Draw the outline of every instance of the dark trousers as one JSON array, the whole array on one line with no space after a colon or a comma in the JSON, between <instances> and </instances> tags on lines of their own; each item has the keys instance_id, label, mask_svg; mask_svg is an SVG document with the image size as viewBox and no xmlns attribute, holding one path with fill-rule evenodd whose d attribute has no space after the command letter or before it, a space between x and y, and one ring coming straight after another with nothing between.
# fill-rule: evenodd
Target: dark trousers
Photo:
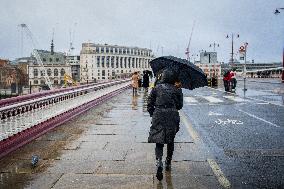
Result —
<instances>
[{"instance_id":1,"label":"dark trousers","mask_svg":"<svg viewBox=\"0 0 284 189\"><path fill-rule=\"evenodd\" d=\"M163 150L164 144L156 143L155 154L156 155L156 159L162 159L163 154ZM170 143L168 144L167 145L167 160L172 160L172 157L174 149L174 143Z\"/></svg>"},{"instance_id":2,"label":"dark trousers","mask_svg":"<svg viewBox=\"0 0 284 189\"><path fill-rule=\"evenodd\" d=\"M237 82L236 78L232 78L232 89L235 89L236 87Z\"/></svg>"}]
</instances>

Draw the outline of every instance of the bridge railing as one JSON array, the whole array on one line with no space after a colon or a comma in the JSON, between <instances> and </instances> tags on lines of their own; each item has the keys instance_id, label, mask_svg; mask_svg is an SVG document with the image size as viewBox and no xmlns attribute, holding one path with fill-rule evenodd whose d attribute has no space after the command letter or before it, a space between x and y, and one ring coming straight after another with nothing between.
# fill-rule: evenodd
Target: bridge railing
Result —
<instances>
[{"instance_id":1,"label":"bridge railing","mask_svg":"<svg viewBox=\"0 0 284 189\"><path fill-rule=\"evenodd\" d=\"M51 90L38 92L37 93L29 94L21 96L13 97L5 99L1 99L0 102L0 107L3 107L9 105L14 104L25 101L33 99L42 97L51 95L52 94L56 94L68 91L77 90L75 89L80 89L92 86L101 85L99 84L109 83L109 81L104 81L104 82L88 84L86 84L78 86L64 88Z\"/></svg>"},{"instance_id":2,"label":"bridge railing","mask_svg":"<svg viewBox=\"0 0 284 189\"><path fill-rule=\"evenodd\" d=\"M71 98L74 98L78 96L83 95L89 92L98 90L125 82L130 81L128 80L119 80L117 81L113 81L86 85L75 87L67 88L39 93L12 98L10 99L6 99L2 102L1 100L0 109L0 120L3 120L10 117L22 114L26 112L34 110L42 107L48 105L56 103L67 100Z\"/></svg>"},{"instance_id":3,"label":"bridge railing","mask_svg":"<svg viewBox=\"0 0 284 189\"><path fill-rule=\"evenodd\" d=\"M100 104L125 90L130 87L130 79L113 81L93 85L89 85L69 90L64 90L59 93L50 93L34 99L30 99L22 102L14 103L8 105L0 108L0 158L47 132L56 127L86 111L95 106Z\"/></svg>"}]
</instances>

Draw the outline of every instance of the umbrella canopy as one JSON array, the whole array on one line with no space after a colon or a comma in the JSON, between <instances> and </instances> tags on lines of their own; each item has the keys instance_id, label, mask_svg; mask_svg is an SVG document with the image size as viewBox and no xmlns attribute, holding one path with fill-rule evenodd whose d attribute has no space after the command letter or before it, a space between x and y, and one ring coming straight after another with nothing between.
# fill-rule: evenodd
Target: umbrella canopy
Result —
<instances>
[{"instance_id":1,"label":"umbrella canopy","mask_svg":"<svg viewBox=\"0 0 284 189\"><path fill-rule=\"evenodd\" d=\"M164 56L152 60L150 63L151 69L152 67L153 72L156 77L160 73L165 69L170 69L174 71L178 74L178 78L182 85L182 88L190 89L191 90L195 88L207 86L207 78L203 71L192 63L186 60L171 56Z\"/></svg>"}]
</instances>

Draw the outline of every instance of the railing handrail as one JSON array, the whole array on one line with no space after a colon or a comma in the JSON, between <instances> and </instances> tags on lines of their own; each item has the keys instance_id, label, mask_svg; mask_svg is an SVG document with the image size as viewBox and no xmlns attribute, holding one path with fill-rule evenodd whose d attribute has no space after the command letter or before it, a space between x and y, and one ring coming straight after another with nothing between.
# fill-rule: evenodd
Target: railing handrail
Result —
<instances>
[{"instance_id":1,"label":"railing handrail","mask_svg":"<svg viewBox=\"0 0 284 189\"><path fill-rule=\"evenodd\" d=\"M32 99L39 98L50 95L54 94L61 93L68 91L71 91L82 88L86 88L90 86L96 86L100 84L109 83L113 81L104 81L106 82L94 83L90 84L86 84L78 86L65 88L52 90L53 91L44 91L31 94L29 94L21 96L13 97L6 99L4 99L0 100L0 108L14 104L20 103L24 101L27 101ZM114 80L117 81L124 81L122 80Z\"/></svg>"},{"instance_id":2,"label":"railing handrail","mask_svg":"<svg viewBox=\"0 0 284 189\"><path fill-rule=\"evenodd\" d=\"M78 88L73 88L67 91L62 92L57 94L46 96L39 97L35 99L29 100L25 100L27 101L12 104L7 106L1 107L0 108L0 112L12 110L17 108L18 107L23 107L23 106L35 103L39 101L42 101L52 99L66 95L80 92L85 91L93 90L110 84L113 85L117 83L123 83L128 81L130 80L118 80L114 81L101 83L97 83L96 85L88 85L84 87Z\"/></svg>"}]
</instances>

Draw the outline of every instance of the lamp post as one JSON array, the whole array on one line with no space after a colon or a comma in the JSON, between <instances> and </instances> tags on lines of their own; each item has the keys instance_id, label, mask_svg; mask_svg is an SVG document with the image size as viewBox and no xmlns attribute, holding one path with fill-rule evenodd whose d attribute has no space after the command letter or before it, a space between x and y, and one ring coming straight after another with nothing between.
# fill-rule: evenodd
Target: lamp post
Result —
<instances>
[{"instance_id":1,"label":"lamp post","mask_svg":"<svg viewBox=\"0 0 284 189\"><path fill-rule=\"evenodd\" d=\"M230 38L231 37L231 60L229 62L231 61L232 64L234 60L233 58L234 50L234 35L237 35L235 37L238 38L239 38L239 34L237 34L231 33L231 36L229 37L228 33L226 37L226 38Z\"/></svg>"},{"instance_id":2,"label":"lamp post","mask_svg":"<svg viewBox=\"0 0 284 189\"><path fill-rule=\"evenodd\" d=\"M281 53L283 53L282 57L283 55L282 60L283 58L282 62L283 60L282 64L283 68L282 69L282 83L284 83L284 46L283 48L283 52ZM277 15L281 12L278 10L284 10L284 8L276 8L275 12L273 13L276 15Z\"/></svg>"},{"instance_id":3,"label":"lamp post","mask_svg":"<svg viewBox=\"0 0 284 189\"><path fill-rule=\"evenodd\" d=\"M242 90L247 91L246 84L246 63L247 49L248 44L246 41L244 44L244 51L245 49L244 54L244 62L245 60L244 65L244 89Z\"/></svg>"},{"instance_id":4,"label":"lamp post","mask_svg":"<svg viewBox=\"0 0 284 189\"><path fill-rule=\"evenodd\" d=\"M215 48L220 46L218 45L220 44L213 42L215 43L210 44L209 47L213 47L213 52L215 52Z\"/></svg>"}]
</instances>

